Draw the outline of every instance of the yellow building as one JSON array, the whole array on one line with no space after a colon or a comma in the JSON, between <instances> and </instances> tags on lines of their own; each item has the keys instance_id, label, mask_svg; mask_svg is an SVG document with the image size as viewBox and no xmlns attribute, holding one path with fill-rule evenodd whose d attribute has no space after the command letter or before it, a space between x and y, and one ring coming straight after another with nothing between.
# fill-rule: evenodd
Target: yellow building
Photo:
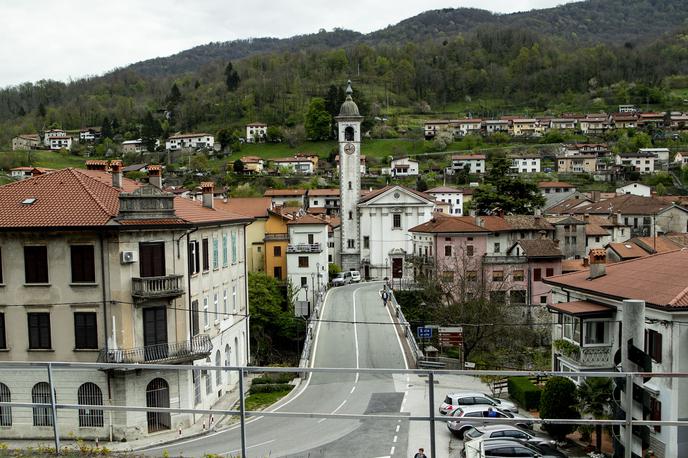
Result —
<instances>
[{"instance_id":1,"label":"yellow building","mask_svg":"<svg viewBox=\"0 0 688 458\"><path fill-rule=\"evenodd\" d=\"M246 254L247 270L250 272L263 272L265 269L265 243L266 225L269 215L269 210L272 206L272 201L270 197L246 197L242 198L230 198L226 203L216 199L216 204L218 207L231 212L254 218L254 221L246 227Z\"/></svg>"},{"instance_id":2,"label":"yellow building","mask_svg":"<svg viewBox=\"0 0 688 458\"><path fill-rule=\"evenodd\" d=\"M265 273L270 276L282 281L286 281L287 275L287 260L286 253L289 240L287 222L294 219L292 214L282 207L278 207L268 211L269 216L265 224L265 235L264 239L265 257Z\"/></svg>"}]
</instances>

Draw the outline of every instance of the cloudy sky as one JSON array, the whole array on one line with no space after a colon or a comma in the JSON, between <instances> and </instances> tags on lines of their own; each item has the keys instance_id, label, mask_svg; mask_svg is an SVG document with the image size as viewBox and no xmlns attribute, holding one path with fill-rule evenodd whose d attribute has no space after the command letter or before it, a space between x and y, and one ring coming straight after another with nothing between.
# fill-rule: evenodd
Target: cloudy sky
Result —
<instances>
[{"instance_id":1,"label":"cloudy sky","mask_svg":"<svg viewBox=\"0 0 688 458\"><path fill-rule=\"evenodd\" d=\"M0 32L0 87L44 79L66 80L87 75L98 75L114 68L150 58L169 55L207 42L266 36L281 37L317 32L321 28L329 30L340 27L365 33L385 27L429 9L456 7L477 7L503 13L550 7L565 3L571 0L428 0L347 0L338 2L315 0L109 0L0 0L0 9L3 25Z\"/></svg>"}]
</instances>

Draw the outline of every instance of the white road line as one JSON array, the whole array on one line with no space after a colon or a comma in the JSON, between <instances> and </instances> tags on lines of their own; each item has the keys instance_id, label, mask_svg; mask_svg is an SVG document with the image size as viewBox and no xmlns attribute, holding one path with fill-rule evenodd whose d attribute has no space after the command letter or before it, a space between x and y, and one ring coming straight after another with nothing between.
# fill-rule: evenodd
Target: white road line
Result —
<instances>
[{"instance_id":1,"label":"white road line","mask_svg":"<svg viewBox=\"0 0 688 458\"><path fill-rule=\"evenodd\" d=\"M350 394L353 394L356 388L356 386L352 387L352 388L350 392Z\"/></svg>"},{"instance_id":2,"label":"white road line","mask_svg":"<svg viewBox=\"0 0 688 458\"><path fill-rule=\"evenodd\" d=\"M398 437L396 434L393 439L393 443L396 443L398 438Z\"/></svg>"},{"instance_id":3,"label":"white road line","mask_svg":"<svg viewBox=\"0 0 688 458\"><path fill-rule=\"evenodd\" d=\"M346 404L347 400L346 399L331 413L334 414L338 411Z\"/></svg>"},{"instance_id":4,"label":"white road line","mask_svg":"<svg viewBox=\"0 0 688 458\"><path fill-rule=\"evenodd\" d=\"M396 427L395 432L398 433L400 428L400 427L399 423Z\"/></svg>"},{"instance_id":5,"label":"white road line","mask_svg":"<svg viewBox=\"0 0 688 458\"><path fill-rule=\"evenodd\" d=\"M398 330L396 325L395 324L394 329L395 333L399 347L400 348L404 363L405 369L408 369L408 363L406 359L406 354L403 347L399 334ZM389 307L385 307L391 322L395 323L393 318L389 309Z\"/></svg>"},{"instance_id":6,"label":"white road line","mask_svg":"<svg viewBox=\"0 0 688 458\"><path fill-rule=\"evenodd\" d=\"M257 444L251 446L247 446L246 449L254 448L269 444L275 441L274 439L268 441ZM222 456L229 456L229 455L237 452L241 452L241 449L236 449L238 450L233 450L222 454Z\"/></svg>"},{"instance_id":7,"label":"white road line","mask_svg":"<svg viewBox=\"0 0 688 458\"><path fill-rule=\"evenodd\" d=\"M393 455L394 455L395 450L395 446L393 446L390 451L390 456Z\"/></svg>"},{"instance_id":8,"label":"white road line","mask_svg":"<svg viewBox=\"0 0 688 458\"><path fill-rule=\"evenodd\" d=\"M359 362L359 347L357 329L357 324L354 324L354 335L355 343L356 365L356 369L360 369ZM356 323L356 294L360 289L356 289L353 293L352 297L353 317L353 322ZM358 380L358 372L356 375L356 379L355 384Z\"/></svg>"}]
</instances>

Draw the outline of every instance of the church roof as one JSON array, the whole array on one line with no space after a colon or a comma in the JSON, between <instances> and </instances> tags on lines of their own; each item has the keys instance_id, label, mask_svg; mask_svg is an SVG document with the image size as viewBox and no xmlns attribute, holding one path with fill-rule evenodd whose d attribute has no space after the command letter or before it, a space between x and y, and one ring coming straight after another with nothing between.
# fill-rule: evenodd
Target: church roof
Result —
<instances>
[{"instance_id":1,"label":"church roof","mask_svg":"<svg viewBox=\"0 0 688 458\"><path fill-rule=\"evenodd\" d=\"M346 98L344 102L341 106L339 116L344 117L356 117L360 116L358 108L356 104L353 100L351 95L353 91L351 87L351 82L349 79L348 84L346 91Z\"/></svg>"},{"instance_id":2,"label":"church roof","mask_svg":"<svg viewBox=\"0 0 688 458\"><path fill-rule=\"evenodd\" d=\"M426 193L415 190L404 186L398 185L389 185L382 188L368 193L362 196L359 201L359 204L365 203L386 192L393 188L398 188L406 191L430 202L435 202L436 200L434 197Z\"/></svg>"}]
</instances>

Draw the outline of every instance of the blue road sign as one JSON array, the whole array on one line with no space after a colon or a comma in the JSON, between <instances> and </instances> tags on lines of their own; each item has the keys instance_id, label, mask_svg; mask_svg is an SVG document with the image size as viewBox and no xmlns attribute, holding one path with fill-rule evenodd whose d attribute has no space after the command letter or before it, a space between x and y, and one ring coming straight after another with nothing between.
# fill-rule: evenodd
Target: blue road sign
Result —
<instances>
[{"instance_id":1,"label":"blue road sign","mask_svg":"<svg viewBox=\"0 0 688 458\"><path fill-rule=\"evenodd\" d=\"M417 330L417 334L419 338L422 338L427 339L432 337L432 328L426 327L418 327Z\"/></svg>"}]
</instances>

